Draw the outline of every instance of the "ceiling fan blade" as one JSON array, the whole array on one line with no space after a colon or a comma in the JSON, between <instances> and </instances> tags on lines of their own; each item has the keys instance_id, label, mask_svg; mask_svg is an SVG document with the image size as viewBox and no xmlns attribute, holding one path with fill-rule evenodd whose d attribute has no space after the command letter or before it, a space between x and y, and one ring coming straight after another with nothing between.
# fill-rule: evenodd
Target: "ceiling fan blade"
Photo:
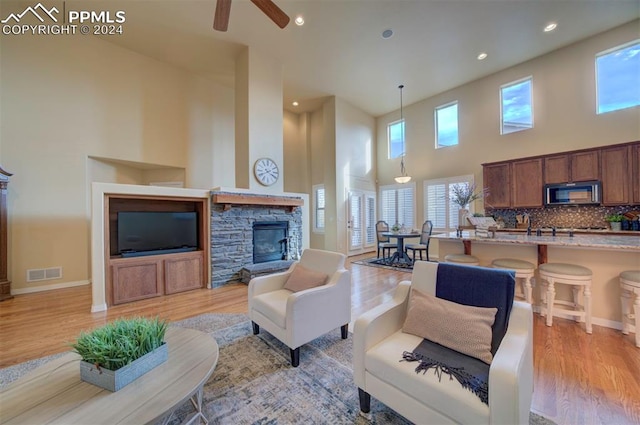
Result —
<instances>
[{"instance_id":1,"label":"ceiling fan blade","mask_svg":"<svg viewBox=\"0 0 640 425\"><path fill-rule=\"evenodd\" d=\"M254 4L260 8L267 16L281 28L285 28L290 20L287 14L282 11L272 0L251 0Z\"/></svg>"},{"instance_id":2,"label":"ceiling fan blade","mask_svg":"<svg viewBox=\"0 0 640 425\"><path fill-rule=\"evenodd\" d=\"M215 30L224 32L227 31L230 15L231 4L231 0L217 0L216 8L215 10L213 27Z\"/></svg>"}]
</instances>

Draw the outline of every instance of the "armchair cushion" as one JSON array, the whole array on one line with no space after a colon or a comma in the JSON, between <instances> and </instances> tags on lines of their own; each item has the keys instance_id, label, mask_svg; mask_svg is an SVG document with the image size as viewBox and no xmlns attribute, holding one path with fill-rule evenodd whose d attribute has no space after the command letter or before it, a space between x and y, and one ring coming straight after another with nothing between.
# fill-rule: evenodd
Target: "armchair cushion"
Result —
<instances>
[{"instance_id":1,"label":"armchair cushion","mask_svg":"<svg viewBox=\"0 0 640 425\"><path fill-rule=\"evenodd\" d=\"M515 272L511 270L502 270L456 264L438 263L435 295L439 298L466 305L481 307L494 307L498 309L492 328L491 352L494 356L507 330L513 302L515 287Z\"/></svg>"},{"instance_id":2,"label":"armchair cushion","mask_svg":"<svg viewBox=\"0 0 640 425\"><path fill-rule=\"evenodd\" d=\"M327 273L324 273L306 268L299 264L297 264L285 283L284 288L293 292L297 292L326 284L328 277Z\"/></svg>"},{"instance_id":3,"label":"armchair cushion","mask_svg":"<svg viewBox=\"0 0 640 425\"><path fill-rule=\"evenodd\" d=\"M451 349L481 360L489 365L494 357L491 352L492 328L497 308L485 308L459 304L429 295L413 288L410 294L408 312L402 330L437 343Z\"/></svg>"}]
</instances>

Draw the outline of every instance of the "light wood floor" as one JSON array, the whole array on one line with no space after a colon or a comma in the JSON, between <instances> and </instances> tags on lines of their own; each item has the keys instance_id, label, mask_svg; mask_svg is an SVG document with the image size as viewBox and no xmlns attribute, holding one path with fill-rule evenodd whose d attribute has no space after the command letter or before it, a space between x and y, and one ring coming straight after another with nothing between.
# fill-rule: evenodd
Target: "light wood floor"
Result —
<instances>
[{"instance_id":1,"label":"light wood floor","mask_svg":"<svg viewBox=\"0 0 640 425\"><path fill-rule=\"evenodd\" d=\"M618 331L594 325L593 335L587 335L580 325L567 320L555 319L553 327L547 328L540 316L534 315L534 348L535 380L532 410L556 421L559 425L596 424L619 425L640 423L640 349L634 346L633 335L624 336ZM112 307L106 312L90 314L91 292L88 286L23 295L0 303L0 368L28 360L68 350L67 343L73 340L81 330L87 330L120 316L159 316L174 321L209 312L224 313L247 313L247 285L235 284L211 290L204 289ZM409 273L351 264L353 289L352 295L353 317L391 298L398 281L411 278Z\"/></svg>"}]
</instances>

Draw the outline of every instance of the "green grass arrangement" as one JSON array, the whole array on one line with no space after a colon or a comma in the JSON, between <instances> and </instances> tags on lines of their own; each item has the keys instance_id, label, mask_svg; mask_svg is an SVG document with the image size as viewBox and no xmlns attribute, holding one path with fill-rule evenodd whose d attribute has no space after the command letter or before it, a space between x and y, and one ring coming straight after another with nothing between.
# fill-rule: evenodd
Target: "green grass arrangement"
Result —
<instances>
[{"instance_id":1,"label":"green grass arrangement","mask_svg":"<svg viewBox=\"0 0 640 425\"><path fill-rule=\"evenodd\" d=\"M138 317L127 319L118 319L90 332L82 332L75 342L70 345L81 357L83 361L114 371L125 366L162 345L168 324L165 320L161 320L157 317L152 319Z\"/></svg>"}]
</instances>

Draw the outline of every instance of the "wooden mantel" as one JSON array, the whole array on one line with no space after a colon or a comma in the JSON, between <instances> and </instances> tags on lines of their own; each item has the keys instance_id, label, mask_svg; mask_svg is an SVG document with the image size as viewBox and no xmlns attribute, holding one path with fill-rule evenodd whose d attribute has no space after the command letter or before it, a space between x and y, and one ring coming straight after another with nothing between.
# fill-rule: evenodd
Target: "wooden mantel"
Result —
<instances>
[{"instance_id":1,"label":"wooden mantel","mask_svg":"<svg viewBox=\"0 0 640 425\"><path fill-rule=\"evenodd\" d=\"M278 206L283 206L287 207L291 210L304 205L304 199L283 196L261 195L255 195L235 193L214 193L212 196L212 203L224 204L224 211L229 210L234 205L255 205Z\"/></svg>"}]
</instances>

